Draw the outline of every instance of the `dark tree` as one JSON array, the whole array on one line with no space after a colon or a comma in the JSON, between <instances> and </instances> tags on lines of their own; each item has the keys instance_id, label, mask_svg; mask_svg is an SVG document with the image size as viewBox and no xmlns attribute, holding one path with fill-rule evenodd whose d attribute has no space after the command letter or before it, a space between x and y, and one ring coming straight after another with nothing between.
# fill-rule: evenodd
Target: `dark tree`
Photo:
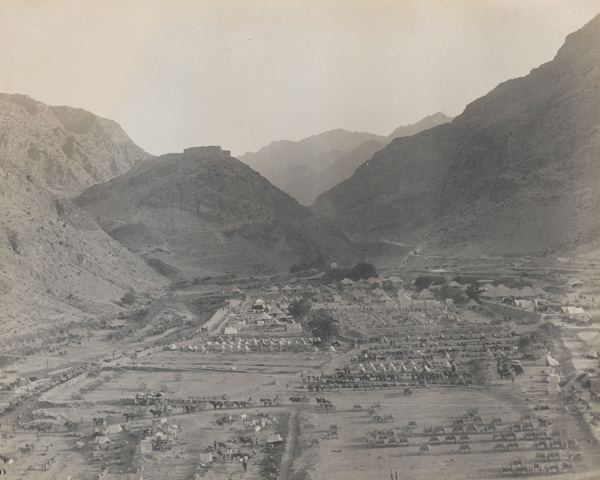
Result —
<instances>
[{"instance_id":1,"label":"dark tree","mask_svg":"<svg viewBox=\"0 0 600 480\"><path fill-rule=\"evenodd\" d=\"M424 276L420 276L415 279L414 283L417 290L422 290L429 287L433 281L431 277Z\"/></svg>"},{"instance_id":2,"label":"dark tree","mask_svg":"<svg viewBox=\"0 0 600 480\"><path fill-rule=\"evenodd\" d=\"M338 321L334 319L332 315L326 309L319 309L311 311L311 312L303 323L303 328L315 337L319 337L323 343L327 342L339 333Z\"/></svg>"},{"instance_id":3,"label":"dark tree","mask_svg":"<svg viewBox=\"0 0 600 480\"><path fill-rule=\"evenodd\" d=\"M437 297L443 299L452 299L455 303L459 303L463 297L461 290L450 287L448 285L444 285L439 289L434 292Z\"/></svg>"},{"instance_id":4,"label":"dark tree","mask_svg":"<svg viewBox=\"0 0 600 480\"><path fill-rule=\"evenodd\" d=\"M444 285L446 282L446 278L443 276L433 276L420 276L416 278L414 282L415 286L419 291L430 287L434 282L438 285Z\"/></svg>"},{"instance_id":5,"label":"dark tree","mask_svg":"<svg viewBox=\"0 0 600 480\"><path fill-rule=\"evenodd\" d=\"M519 351L524 352L528 350L529 350L533 343L533 337L528 335L524 335L519 338L517 344Z\"/></svg>"},{"instance_id":6,"label":"dark tree","mask_svg":"<svg viewBox=\"0 0 600 480\"><path fill-rule=\"evenodd\" d=\"M362 279L367 279L371 277L377 277L377 271L374 265L370 263L366 262L360 262L351 268L349 274L351 279L355 281Z\"/></svg>"},{"instance_id":7,"label":"dark tree","mask_svg":"<svg viewBox=\"0 0 600 480\"><path fill-rule=\"evenodd\" d=\"M468 298L472 299L476 301L479 301L480 297L480 295L484 293L483 289L474 284L470 284L467 288L465 292L468 297Z\"/></svg>"},{"instance_id":8,"label":"dark tree","mask_svg":"<svg viewBox=\"0 0 600 480\"><path fill-rule=\"evenodd\" d=\"M312 306L311 301L305 297L298 300L291 302L289 306L288 311L295 319L300 320L308 315L311 310Z\"/></svg>"}]
</instances>

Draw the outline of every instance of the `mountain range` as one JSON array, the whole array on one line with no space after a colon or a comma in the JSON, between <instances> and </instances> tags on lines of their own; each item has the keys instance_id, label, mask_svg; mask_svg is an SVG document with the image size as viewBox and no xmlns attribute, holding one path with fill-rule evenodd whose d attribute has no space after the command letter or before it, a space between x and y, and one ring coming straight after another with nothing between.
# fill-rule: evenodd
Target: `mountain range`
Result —
<instances>
[{"instance_id":1,"label":"mountain range","mask_svg":"<svg viewBox=\"0 0 600 480\"><path fill-rule=\"evenodd\" d=\"M417 250L509 255L567 253L599 248L600 220L600 15L568 37L553 60L533 70L527 76L502 83L485 96L469 104L454 120L439 114L394 132L391 137L335 130L297 142L276 142L242 158L259 172L217 147L197 147L155 158L133 143L118 124L81 109L49 106L23 95L0 95L0 334L37 334L47 326L43 319L54 318L53 324L84 318L88 313L111 314L124 293L161 291L169 281L226 273L272 273L286 271L294 264L323 265L333 261L346 266L360 257L352 241L378 243L381 253L393 244L414 245ZM323 190L310 208L297 203L294 194L306 203ZM270 177L292 191L286 193L269 182ZM0 336L0 350L10 341Z\"/></svg>"},{"instance_id":2,"label":"mountain range","mask_svg":"<svg viewBox=\"0 0 600 480\"><path fill-rule=\"evenodd\" d=\"M435 250L449 249L497 254L540 254L573 250L583 246L597 246L600 229L600 15L580 30L570 35L553 60L531 71L529 75L502 83L489 93L468 105L463 113L451 122L408 137L398 138L359 167L352 177L319 196L311 208L316 213L330 219L354 240L381 240L415 244Z\"/></svg>"},{"instance_id":3,"label":"mountain range","mask_svg":"<svg viewBox=\"0 0 600 480\"><path fill-rule=\"evenodd\" d=\"M249 152L239 157L241 161L247 164L264 176L272 183L296 199L303 205L311 205L320 194L351 176L358 167L395 138L411 135L444 123L449 122L453 119L441 113L437 113L421 120L415 124L399 127L387 137L363 132L351 132L341 129L331 130L296 142L287 140L273 142L254 153Z\"/></svg>"}]
</instances>

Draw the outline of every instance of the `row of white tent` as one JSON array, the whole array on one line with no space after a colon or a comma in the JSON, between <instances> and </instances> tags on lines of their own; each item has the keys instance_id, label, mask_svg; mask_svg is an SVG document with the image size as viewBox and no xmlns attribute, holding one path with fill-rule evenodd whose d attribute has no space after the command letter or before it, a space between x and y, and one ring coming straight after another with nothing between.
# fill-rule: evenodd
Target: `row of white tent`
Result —
<instances>
[{"instance_id":1,"label":"row of white tent","mask_svg":"<svg viewBox=\"0 0 600 480\"><path fill-rule=\"evenodd\" d=\"M388 278L382 277L377 278L371 277L364 281L367 284L380 284L385 282L389 282L393 284L398 284L403 283L403 280L396 276L392 276ZM357 283L363 283L362 279L356 282L348 278L344 278L340 283L346 285L353 285Z\"/></svg>"},{"instance_id":2,"label":"row of white tent","mask_svg":"<svg viewBox=\"0 0 600 480\"><path fill-rule=\"evenodd\" d=\"M428 372L432 370L432 368L426 364L419 366L412 360L407 366L403 362L399 362L395 365L392 361L387 361L385 364L381 361L378 365L374 365L372 361L366 366L361 363L357 364L362 374L365 374L369 372L378 373L408 373L422 371ZM449 358L444 362L443 366L448 369L452 369L453 371L458 372L458 368L455 362Z\"/></svg>"},{"instance_id":3,"label":"row of white tent","mask_svg":"<svg viewBox=\"0 0 600 480\"><path fill-rule=\"evenodd\" d=\"M485 292L481 295L484 297L494 298L505 297L547 297L549 294L539 287L532 288L528 286L521 289L515 288L509 288L502 284L495 286L489 283L483 286L482 288Z\"/></svg>"}]
</instances>

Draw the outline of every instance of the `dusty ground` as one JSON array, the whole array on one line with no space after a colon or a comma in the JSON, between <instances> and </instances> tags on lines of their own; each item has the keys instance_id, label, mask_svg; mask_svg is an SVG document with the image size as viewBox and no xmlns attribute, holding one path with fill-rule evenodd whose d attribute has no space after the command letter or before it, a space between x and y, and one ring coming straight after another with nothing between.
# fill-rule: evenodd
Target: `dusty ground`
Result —
<instances>
[{"instance_id":1,"label":"dusty ground","mask_svg":"<svg viewBox=\"0 0 600 480\"><path fill-rule=\"evenodd\" d=\"M550 429L560 430L562 438L576 439L579 445L569 450L582 453L584 459L575 462L576 472L562 475L566 478L593 478L599 466L597 444L577 408L565 405L559 393L549 393L541 368L532 362L522 362L526 373L513 382L497 377L494 359L482 358L478 381L469 386L434 386L414 389L412 396L405 396L402 388L361 391L345 389L317 393L308 391L305 375L331 374L350 362L350 358L371 344L355 348L349 339L334 352L287 351L215 352L164 351L154 346L134 359L120 354L153 345L157 341L169 342L198 328L196 322L138 342L109 340L112 329L97 329L79 345L67 345L65 356L29 357L10 366L5 382L27 372L44 379L89 361L99 362L104 367L98 375L83 374L50 392L51 400L42 404L39 397L30 396L20 407L1 416L2 454L17 459L17 463L5 466L13 479L24 475L45 480L72 479L97 479L103 465L108 465L107 479L164 479L192 479L200 462L199 455L218 442L226 445L218 449L247 452L251 457L246 472L239 461L217 459L210 468L202 471L203 478L218 480L268 478L264 463L280 467L279 479L385 479L398 470L398 478L416 480L436 477L485 479L500 477L500 467L519 457L532 464L537 453L532 440L522 440L523 433L517 433L518 451L497 451L491 432L471 434L471 453L458 453L457 443L431 444L431 455L419 455L419 445L427 441L422 428L442 424L448 434L454 421L476 407L485 424L495 417L502 417L504 429L527 413L555 420ZM382 312L366 312L351 304L339 314L345 327L354 327L370 335L384 335L401 340L397 332L444 334L471 329L475 333L507 330L515 325L490 326L490 319L468 310L456 313L464 322L459 326L436 325L430 314L412 313L402 320L410 324L402 329ZM163 392L171 401L224 397L255 402L246 408L216 409L209 405L190 414L177 405L161 417L171 427L173 448L166 452L136 453L142 427L160 425L150 412L152 406L133 406L133 399L139 391ZM365 445L367 431L391 428L402 429L411 421L417 422L408 446L378 448ZM109 425L122 425L123 431L109 435L111 442L100 447L92 442L93 418L106 418ZM20 412L23 422L52 422L56 426L38 439L36 432L12 431L12 424ZM187 314L190 300L206 291L178 295L165 303L163 310ZM300 338L283 332L249 331L240 333L239 338ZM393 423L375 423L367 409L378 402L382 412L394 414ZM336 413L320 411L314 398L325 395L336 407ZM286 441L272 450L265 450L265 439L278 432ZM205 345L207 336L197 336L192 339L178 342L178 346ZM256 444L244 447L229 440L242 435L251 437ZM257 434L252 426L244 425L245 421L271 419ZM292 405L288 398L305 394L311 399L308 404ZM576 340L564 340L564 355L577 351ZM30 455L17 453L17 449L33 442L36 450ZM280 405L264 407L259 399L279 397ZM584 368L587 362L575 353L571 357L576 368ZM330 423L338 426L339 438L328 438ZM80 424L76 432L67 432L66 419ZM219 427L215 420L231 415L231 422ZM551 410L540 412L533 409L538 404L548 405ZM126 422L123 413L135 413L134 421ZM17 395L3 394L4 406ZM537 326L514 327L521 333ZM457 359L463 369L470 358ZM400 383L410 382L410 376L404 374ZM321 438L321 448L309 443ZM83 394L79 390L100 383ZM569 454L565 448L560 452L564 459ZM53 458L49 470L41 470ZM212 322L221 325L221 315ZM74 444L84 442L80 450ZM28 394L21 386L20 395Z\"/></svg>"}]
</instances>

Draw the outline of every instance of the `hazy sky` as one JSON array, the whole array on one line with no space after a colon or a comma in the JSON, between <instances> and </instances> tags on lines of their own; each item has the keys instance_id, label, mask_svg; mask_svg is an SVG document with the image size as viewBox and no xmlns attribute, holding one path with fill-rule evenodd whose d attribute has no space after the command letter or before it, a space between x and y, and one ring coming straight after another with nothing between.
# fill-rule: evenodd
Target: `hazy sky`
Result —
<instances>
[{"instance_id":1,"label":"hazy sky","mask_svg":"<svg viewBox=\"0 0 600 480\"><path fill-rule=\"evenodd\" d=\"M466 105L506 80L525 75L533 68L552 59L567 36L600 13L600 0L240 0L0 0L0 92L27 94L45 103L83 108L119 122L135 142L153 154L181 151L189 146L220 145L238 155L282 139L296 140L334 128L388 135L396 127L414 122L439 110L451 116L459 115Z\"/></svg>"}]
</instances>

